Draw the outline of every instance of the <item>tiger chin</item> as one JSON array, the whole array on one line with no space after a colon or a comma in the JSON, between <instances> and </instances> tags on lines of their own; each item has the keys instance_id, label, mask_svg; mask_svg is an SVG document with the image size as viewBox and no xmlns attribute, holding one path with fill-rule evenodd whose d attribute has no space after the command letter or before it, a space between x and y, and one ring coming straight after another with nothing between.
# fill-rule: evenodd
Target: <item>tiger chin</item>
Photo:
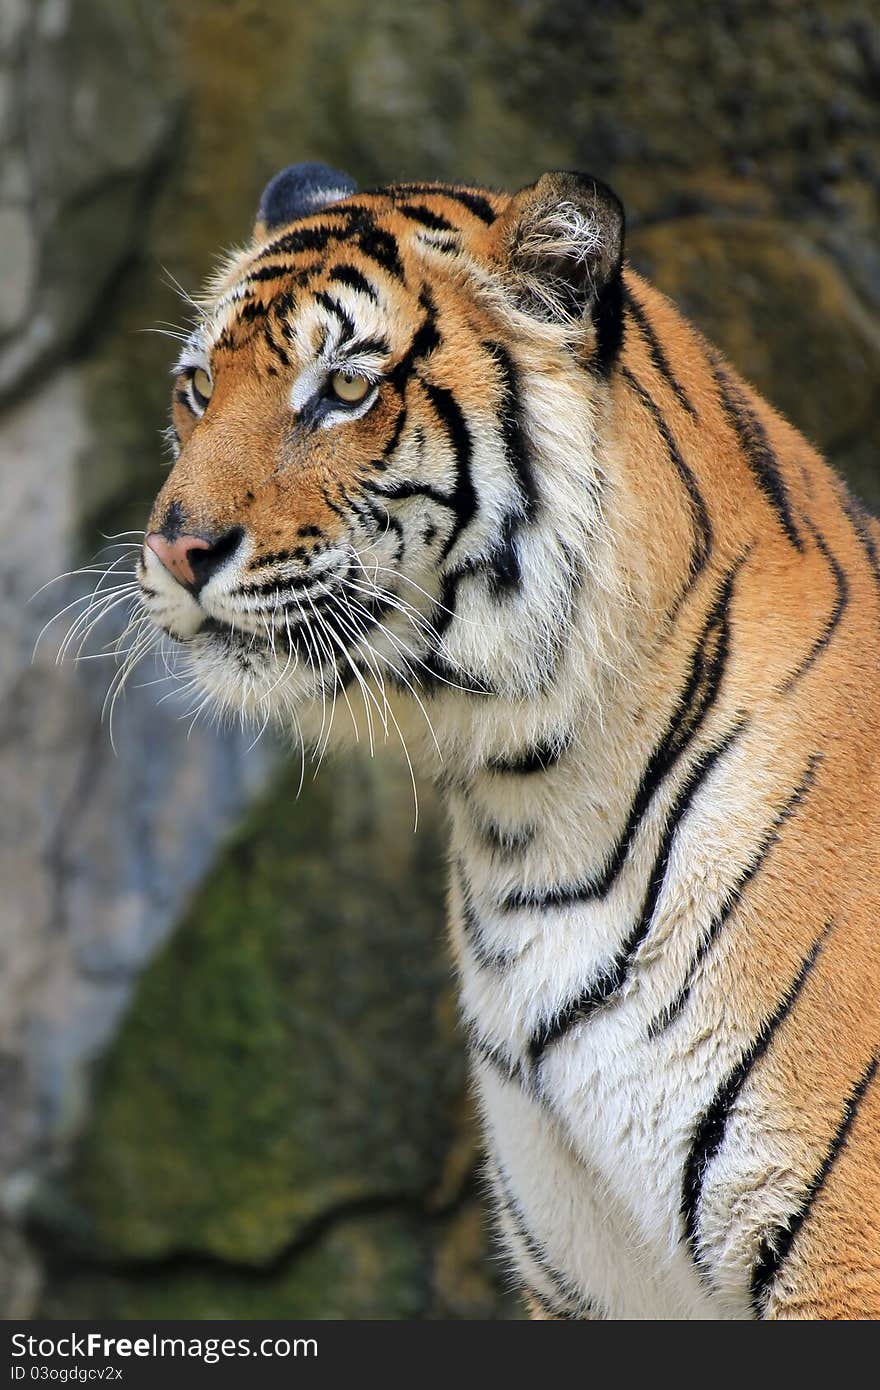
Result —
<instances>
[{"instance_id":1,"label":"tiger chin","mask_svg":"<svg viewBox=\"0 0 880 1390\"><path fill-rule=\"evenodd\" d=\"M880 531L825 462L623 258L624 212L610 189L581 173L551 172L517 194L413 182L360 192L348 176L315 164L282 171L264 191L252 239L209 284L200 320L176 366L171 434L177 460L153 507L138 571L145 613L178 643L189 676L217 706L301 731L320 748L347 730L405 743L442 787L450 822L450 932L498 1229L531 1311L544 1318L870 1318L880 1316L880 760Z\"/></svg>"}]
</instances>

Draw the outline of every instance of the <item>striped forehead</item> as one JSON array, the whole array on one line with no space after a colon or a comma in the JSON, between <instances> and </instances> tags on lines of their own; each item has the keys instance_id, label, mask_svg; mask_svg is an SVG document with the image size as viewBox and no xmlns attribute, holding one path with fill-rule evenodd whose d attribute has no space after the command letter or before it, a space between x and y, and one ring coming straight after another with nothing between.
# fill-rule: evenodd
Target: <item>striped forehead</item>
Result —
<instances>
[{"instance_id":1,"label":"striped forehead","mask_svg":"<svg viewBox=\"0 0 880 1390\"><path fill-rule=\"evenodd\" d=\"M382 342L390 349L395 337L395 325L402 329L408 315L402 312L409 297L402 285L388 285L378 276L370 276L368 267L351 263L344 252L309 267L307 272L281 273L271 282L263 283L255 294L246 276L229 290L212 313L208 330L209 352L216 348L236 348L256 332L284 345L285 353L302 363L319 355L330 356L343 348L349 351L365 343L374 346Z\"/></svg>"},{"instance_id":2,"label":"striped forehead","mask_svg":"<svg viewBox=\"0 0 880 1390\"><path fill-rule=\"evenodd\" d=\"M342 329L350 335L352 323L360 337L387 337L389 320L419 293L420 277L439 257L466 260L471 238L493 222L499 211L487 195L475 190L437 188L429 185L402 185L385 192L344 201L283 230L269 240L234 257L222 275L206 335L214 346L231 346L239 334L271 315L284 329L298 354L308 357Z\"/></svg>"}]
</instances>

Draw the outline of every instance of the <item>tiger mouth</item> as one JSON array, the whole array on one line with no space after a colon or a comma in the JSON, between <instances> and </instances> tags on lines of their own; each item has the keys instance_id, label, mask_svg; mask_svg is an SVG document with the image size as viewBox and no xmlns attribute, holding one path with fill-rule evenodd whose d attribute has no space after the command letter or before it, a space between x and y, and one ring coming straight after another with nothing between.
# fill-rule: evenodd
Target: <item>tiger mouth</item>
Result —
<instances>
[{"instance_id":1,"label":"tiger mouth","mask_svg":"<svg viewBox=\"0 0 880 1390\"><path fill-rule=\"evenodd\" d=\"M253 647L261 644L269 648L272 644L264 633L257 631L248 631L243 628L236 628L234 624L208 615L203 621L195 636L199 637L204 636L219 638L229 643L244 647ZM277 643L287 643L288 632L279 632L277 634Z\"/></svg>"},{"instance_id":2,"label":"tiger mouth","mask_svg":"<svg viewBox=\"0 0 880 1390\"><path fill-rule=\"evenodd\" d=\"M207 617L190 641L197 642L201 639L207 642L215 652L244 661L249 657L287 660L305 653L302 637L295 629L273 630L271 636L259 631L249 631L217 618Z\"/></svg>"},{"instance_id":3,"label":"tiger mouth","mask_svg":"<svg viewBox=\"0 0 880 1390\"><path fill-rule=\"evenodd\" d=\"M207 614L189 642L207 641L215 652L234 658L241 664L246 664L249 658L271 658L282 662L297 659L315 661L316 647L322 630L331 642L330 651L336 655L336 664L344 659L343 653L353 650L361 641L368 640L382 621L393 609L394 597L392 592L366 602L364 614L355 629L349 624L340 625L333 612L333 591L321 596L313 602L314 621L306 615L282 627L274 626L268 631L237 626L234 622Z\"/></svg>"}]
</instances>

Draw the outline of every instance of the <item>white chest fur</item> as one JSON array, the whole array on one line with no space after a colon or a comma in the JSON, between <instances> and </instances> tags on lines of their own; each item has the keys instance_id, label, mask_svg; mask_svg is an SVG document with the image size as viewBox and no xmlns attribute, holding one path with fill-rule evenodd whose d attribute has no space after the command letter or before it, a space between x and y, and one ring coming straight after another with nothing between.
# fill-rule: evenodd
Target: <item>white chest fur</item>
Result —
<instances>
[{"instance_id":1,"label":"white chest fur","mask_svg":"<svg viewBox=\"0 0 880 1390\"><path fill-rule=\"evenodd\" d=\"M684 1233L681 1186L695 1132L715 1090L741 1057L746 1038L735 1028L717 1029L712 1015L727 948L704 961L698 995L671 1028L651 1027L675 993L749 852L738 853L739 826L751 846L762 817L759 787L746 785L726 748L685 813L679 814L693 768L687 761L656 792L611 889L598 897L541 906L517 906L516 892L571 882L578 870L598 868L609 843L608 825L625 819L615 805L591 809L575 756L562 759L554 773L531 779L485 775L450 793L452 828L452 932L464 1017L473 1042L474 1064L501 1230L519 1273L543 1303L561 1314L624 1318L750 1318L747 1260L721 1286L699 1268ZM637 921L671 821L676 829L646 936L622 978L613 977L614 963ZM730 1199L717 1192L721 1242L730 1204L756 1177L753 1157L745 1150L730 1162ZM544 1048L541 1040L566 1008L570 1024ZM595 981L611 978L608 1000L595 1008ZM571 1005L583 990L588 1007L583 1018L571 1023Z\"/></svg>"}]
</instances>

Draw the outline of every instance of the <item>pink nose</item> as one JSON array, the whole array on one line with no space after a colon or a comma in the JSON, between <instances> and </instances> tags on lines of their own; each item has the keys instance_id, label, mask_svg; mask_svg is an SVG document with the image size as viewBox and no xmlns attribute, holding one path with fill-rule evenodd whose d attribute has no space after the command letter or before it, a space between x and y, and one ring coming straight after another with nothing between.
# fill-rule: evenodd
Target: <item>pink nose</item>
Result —
<instances>
[{"instance_id":1,"label":"pink nose","mask_svg":"<svg viewBox=\"0 0 880 1390\"><path fill-rule=\"evenodd\" d=\"M200 585L200 580L197 576L193 564L193 554L212 550L212 543L195 535L181 535L171 541L157 531L147 535L146 543L157 556L163 565L181 585L195 591Z\"/></svg>"}]
</instances>

